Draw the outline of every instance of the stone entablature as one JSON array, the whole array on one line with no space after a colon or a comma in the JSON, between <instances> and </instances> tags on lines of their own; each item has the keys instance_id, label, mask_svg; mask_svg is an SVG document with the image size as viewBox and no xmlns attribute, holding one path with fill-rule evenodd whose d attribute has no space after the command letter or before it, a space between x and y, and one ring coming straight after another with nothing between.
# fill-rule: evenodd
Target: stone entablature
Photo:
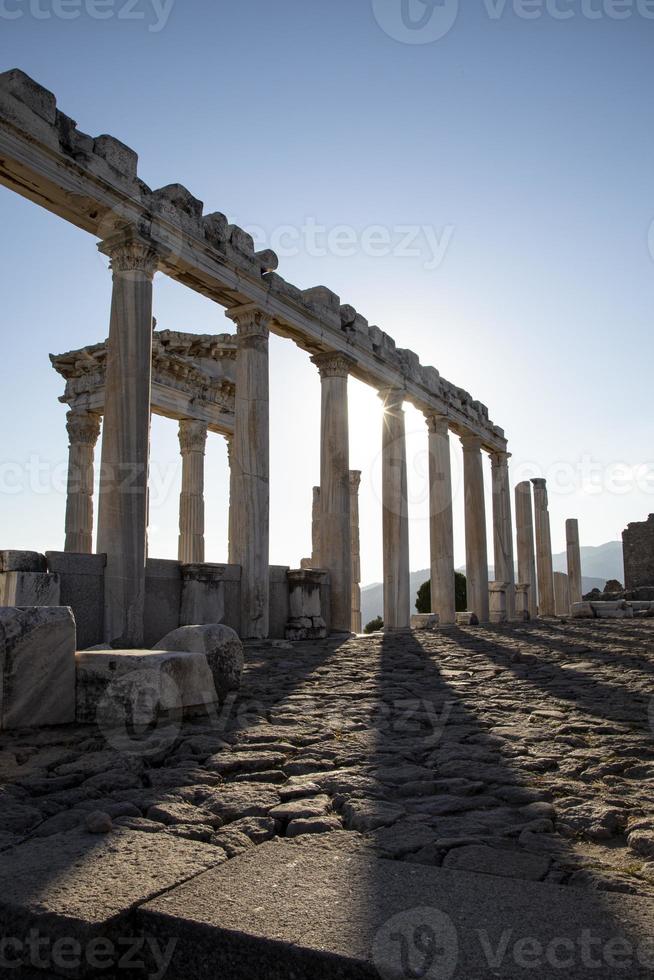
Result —
<instances>
[{"instance_id":1,"label":"stone entablature","mask_svg":"<svg viewBox=\"0 0 654 980\"><path fill-rule=\"evenodd\" d=\"M230 333L213 336L169 331L153 333L152 384L152 412L174 419L190 418L207 423L209 430L226 435L233 433L234 418L236 341ZM106 342L58 355L50 355L53 367L66 381L65 393L59 400L72 407L103 414L107 348Z\"/></svg>"},{"instance_id":2,"label":"stone entablature","mask_svg":"<svg viewBox=\"0 0 654 980\"><path fill-rule=\"evenodd\" d=\"M294 341L311 354L337 350L354 359L350 374L378 388L389 387L405 389L406 399L423 412L443 414L456 434L479 436L485 451L502 451L507 447L503 430L490 421L487 408L468 393L442 378L435 367L423 366L414 352L397 347L394 340L323 285L301 291L276 273L278 259L272 251L255 252L252 237L220 213L203 215L203 204L179 183L152 191L137 175L138 154L115 138L104 134L94 138L78 130L74 121L57 109L55 96L17 69L0 74L0 182L99 238L107 241L127 225L141 229L154 249L158 269L227 308L253 303L270 317L271 330Z\"/></svg>"}]
</instances>

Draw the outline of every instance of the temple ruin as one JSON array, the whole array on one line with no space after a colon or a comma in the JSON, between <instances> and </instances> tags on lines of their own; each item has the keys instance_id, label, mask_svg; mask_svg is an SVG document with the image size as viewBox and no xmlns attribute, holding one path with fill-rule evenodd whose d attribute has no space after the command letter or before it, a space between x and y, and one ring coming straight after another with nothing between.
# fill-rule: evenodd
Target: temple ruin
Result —
<instances>
[{"instance_id":1,"label":"temple ruin","mask_svg":"<svg viewBox=\"0 0 654 980\"><path fill-rule=\"evenodd\" d=\"M27 574L52 574L55 567L81 575L83 561L92 562L102 609L100 641L115 647L139 648L157 638L157 614L167 627L221 621L233 626L244 639L320 636L361 631L358 496L361 474L350 465L347 386L350 375L376 388L384 406L381 440L385 630L406 630L411 624L406 438L403 406L407 401L423 413L429 453L431 577L432 610L442 625L456 623L450 437L461 439L464 467L466 561L469 611L480 623L556 615L546 481L534 480L535 521L531 511L531 486L517 488L518 578L515 582L509 454L504 431L490 420L487 408L407 350L322 284L301 291L277 274L278 259L272 251L255 252L253 238L220 213L204 214L203 204L179 183L152 190L138 178L137 154L112 136L87 136L57 106L55 96L17 69L0 75L0 182L96 237L114 276L108 342L52 357L53 366L65 381L70 457L64 552L48 556L48 569ZM272 331L303 348L317 369L322 391L320 486L314 490L312 555L298 569L269 567L269 385L268 340ZM178 562L160 562L147 552L149 438L151 412L177 420L183 464ZM153 329L153 276L158 270L214 301L235 325L235 333L201 336ZM224 566L204 563L204 450L210 432L228 440L230 467L229 544ZM491 455L495 582L489 583L482 453ZM93 454L103 420L96 555L93 551ZM70 575L67 600L81 621L89 616Z\"/></svg>"}]
</instances>

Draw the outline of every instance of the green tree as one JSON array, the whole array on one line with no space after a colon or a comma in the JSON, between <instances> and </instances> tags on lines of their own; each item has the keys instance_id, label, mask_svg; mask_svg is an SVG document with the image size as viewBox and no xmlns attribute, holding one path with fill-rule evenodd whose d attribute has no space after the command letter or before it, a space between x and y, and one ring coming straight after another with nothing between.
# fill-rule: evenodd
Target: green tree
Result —
<instances>
[{"instance_id":1,"label":"green tree","mask_svg":"<svg viewBox=\"0 0 654 980\"><path fill-rule=\"evenodd\" d=\"M455 607L456 611L465 611L467 607L467 583L466 576L459 572L455 572ZM416 606L418 613L427 614L432 611L431 600L431 584L429 580L422 584L417 594Z\"/></svg>"},{"instance_id":2,"label":"green tree","mask_svg":"<svg viewBox=\"0 0 654 980\"><path fill-rule=\"evenodd\" d=\"M364 634L371 634L380 630L383 629L384 624L381 616L379 616L367 624L364 629Z\"/></svg>"}]
</instances>

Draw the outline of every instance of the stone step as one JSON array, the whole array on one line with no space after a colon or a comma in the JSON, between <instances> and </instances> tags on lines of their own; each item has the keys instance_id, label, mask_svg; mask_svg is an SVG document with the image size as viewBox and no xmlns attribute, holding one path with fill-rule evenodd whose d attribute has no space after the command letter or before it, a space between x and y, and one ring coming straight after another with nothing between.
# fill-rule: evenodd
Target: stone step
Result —
<instances>
[{"instance_id":1,"label":"stone step","mask_svg":"<svg viewBox=\"0 0 654 980\"><path fill-rule=\"evenodd\" d=\"M386 980L481 980L489 977L512 978L637 978L654 977L654 942L650 941L654 919L654 901L629 895L602 893L377 859L363 854L346 854L304 837L297 843L279 841L267 843L158 897L136 911L136 924L158 949L174 936L176 945L166 980L290 980L345 980L367 978Z\"/></svg>"}]
</instances>

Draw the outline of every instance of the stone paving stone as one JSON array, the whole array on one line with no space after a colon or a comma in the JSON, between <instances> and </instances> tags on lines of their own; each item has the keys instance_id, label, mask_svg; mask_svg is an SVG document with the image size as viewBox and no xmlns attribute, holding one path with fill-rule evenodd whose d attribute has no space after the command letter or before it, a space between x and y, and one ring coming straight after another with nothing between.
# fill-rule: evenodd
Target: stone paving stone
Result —
<instances>
[{"instance_id":1,"label":"stone paving stone","mask_svg":"<svg viewBox=\"0 0 654 980\"><path fill-rule=\"evenodd\" d=\"M654 976L654 958L650 940L654 901L628 895L616 896L500 877L423 867L366 856L337 853L326 848L275 841L244 854L216 870L208 872L140 907L135 916L145 935L160 942L174 934L177 943L167 980L203 980L210 976L241 980L264 977L268 980L336 980L422 977L452 980L486 980L489 976L546 980L568 976L580 980L617 977L644 978Z\"/></svg>"}]
</instances>

